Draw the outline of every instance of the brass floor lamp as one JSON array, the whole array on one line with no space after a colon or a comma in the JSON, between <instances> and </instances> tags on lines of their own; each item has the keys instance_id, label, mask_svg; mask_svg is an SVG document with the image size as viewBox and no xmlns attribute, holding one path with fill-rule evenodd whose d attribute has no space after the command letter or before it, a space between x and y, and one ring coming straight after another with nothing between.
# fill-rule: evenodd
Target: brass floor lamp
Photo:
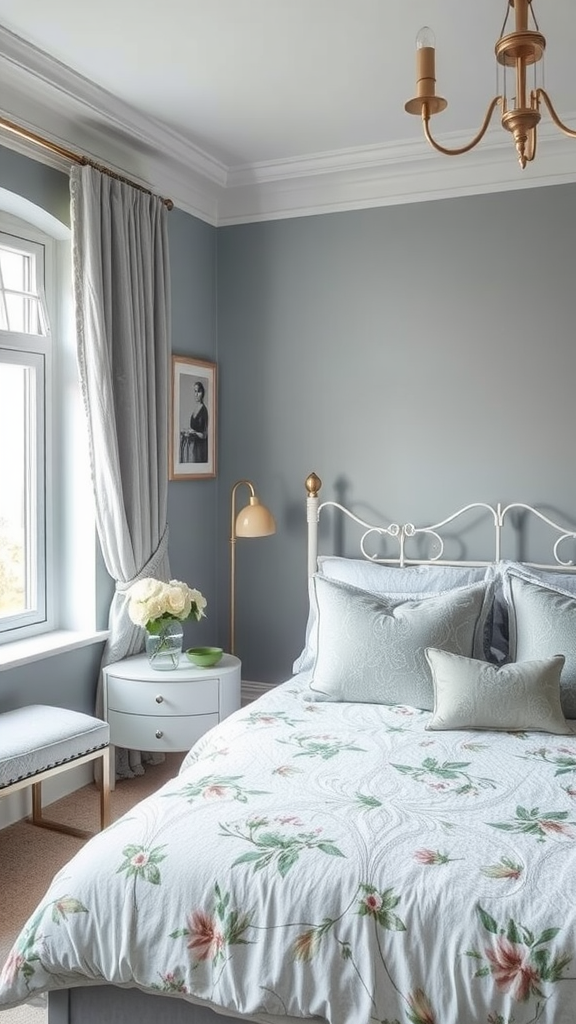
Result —
<instances>
[{"instance_id":1,"label":"brass floor lamp","mask_svg":"<svg viewBox=\"0 0 576 1024\"><path fill-rule=\"evenodd\" d=\"M229 647L230 653L235 654L235 608L236 538L254 538L272 535L276 532L276 525L274 517L267 507L261 504L256 494L253 484L247 480L239 480L233 485L231 495L230 555L230 621L229 634L230 638ZM250 492L249 504L235 514L237 489L242 486L246 486Z\"/></svg>"}]
</instances>

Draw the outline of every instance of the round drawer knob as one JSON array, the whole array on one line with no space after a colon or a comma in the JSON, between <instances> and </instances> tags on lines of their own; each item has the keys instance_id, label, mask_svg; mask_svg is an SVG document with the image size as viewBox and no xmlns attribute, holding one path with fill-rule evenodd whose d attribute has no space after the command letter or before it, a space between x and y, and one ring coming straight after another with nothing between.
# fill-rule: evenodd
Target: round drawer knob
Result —
<instances>
[{"instance_id":1,"label":"round drawer knob","mask_svg":"<svg viewBox=\"0 0 576 1024\"><path fill-rule=\"evenodd\" d=\"M163 696L160 694L158 695L157 695L155 699L156 703L161 704L164 700Z\"/></svg>"},{"instance_id":2,"label":"round drawer knob","mask_svg":"<svg viewBox=\"0 0 576 1024\"><path fill-rule=\"evenodd\" d=\"M155 734L156 738L160 739L163 735L163 731L161 730L156 730Z\"/></svg>"}]
</instances>

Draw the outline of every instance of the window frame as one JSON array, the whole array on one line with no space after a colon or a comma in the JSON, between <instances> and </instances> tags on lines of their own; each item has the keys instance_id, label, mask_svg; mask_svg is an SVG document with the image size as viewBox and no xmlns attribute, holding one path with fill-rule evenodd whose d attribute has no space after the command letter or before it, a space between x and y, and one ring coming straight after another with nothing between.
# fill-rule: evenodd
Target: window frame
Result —
<instances>
[{"instance_id":1,"label":"window frame","mask_svg":"<svg viewBox=\"0 0 576 1024\"><path fill-rule=\"evenodd\" d=\"M57 405L54 392L56 376L58 321L56 250L55 239L28 222L0 210L0 241L34 255L36 261L37 289L46 327L46 334L23 333L0 329L0 347L3 361L32 366L36 369L36 464L34 478L36 517L33 543L35 547L33 572L36 601L33 608L0 619L0 646L53 630L58 622L59 612L56 602L55 568L56 560L54 525L60 513L61 480L54 478L54 449L56 434L55 411Z\"/></svg>"}]
</instances>

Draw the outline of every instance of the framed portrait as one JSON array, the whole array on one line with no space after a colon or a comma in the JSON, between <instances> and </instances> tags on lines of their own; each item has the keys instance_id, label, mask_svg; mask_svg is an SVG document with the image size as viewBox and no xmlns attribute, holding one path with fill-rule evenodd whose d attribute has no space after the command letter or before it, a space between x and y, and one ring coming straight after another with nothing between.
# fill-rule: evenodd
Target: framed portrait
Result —
<instances>
[{"instance_id":1,"label":"framed portrait","mask_svg":"<svg viewBox=\"0 0 576 1024\"><path fill-rule=\"evenodd\" d=\"M169 480L207 479L216 477L217 413L217 367L215 363L173 354L172 361L169 472Z\"/></svg>"}]
</instances>

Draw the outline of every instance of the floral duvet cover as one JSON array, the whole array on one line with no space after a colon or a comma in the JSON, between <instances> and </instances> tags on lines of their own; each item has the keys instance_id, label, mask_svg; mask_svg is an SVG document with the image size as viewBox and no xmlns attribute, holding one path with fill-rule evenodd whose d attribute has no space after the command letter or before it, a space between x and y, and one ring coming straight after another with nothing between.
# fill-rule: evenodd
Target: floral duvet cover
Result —
<instances>
[{"instance_id":1,"label":"floral duvet cover","mask_svg":"<svg viewBox=\"0 0 576 1024\"><path fill-rule=\"evenodd\" d=\"M105 982L163 993L258 1019L312 1017L338 1024L573 1024L576 1019L576 738L538 733L426 732L429 713L402 706L310 702L305 687L296 677L240 711L204 736L186 757L179 775L90 842L60 871L21 934L2 972L0 1009L17 1005L44 991Z\"/></svg>"}]
</instances>

